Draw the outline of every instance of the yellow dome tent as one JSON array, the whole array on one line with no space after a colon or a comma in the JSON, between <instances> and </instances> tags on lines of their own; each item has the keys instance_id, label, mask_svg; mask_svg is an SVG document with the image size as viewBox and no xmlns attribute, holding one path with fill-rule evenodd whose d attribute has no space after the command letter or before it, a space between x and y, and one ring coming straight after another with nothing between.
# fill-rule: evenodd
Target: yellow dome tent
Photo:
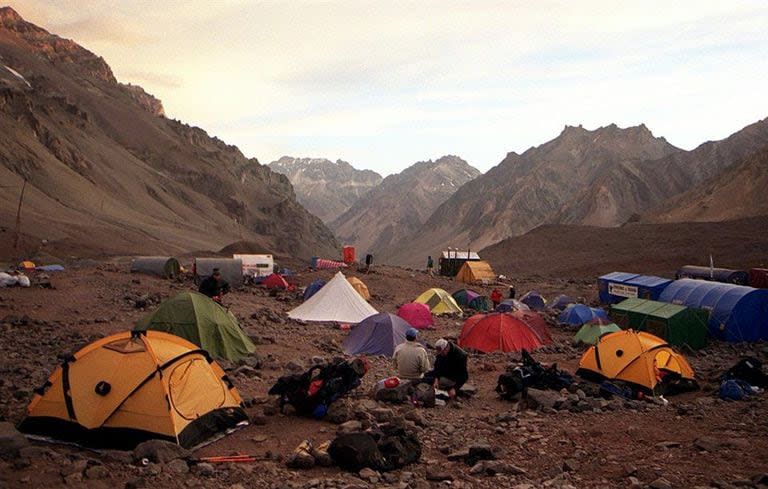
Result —
<instances>
[{"instance_id":1,"label":"yellow dome tent","mask_svg":"<svg viewBox=\"0 0 768 489\"><path fill-rule=\"evenodd\" d=\"M87 446L129 449L148 439L164 439L189 448L248 419L241 405L241 398L219 365L212 361L205 351L179 337L156 331L118 333L89 344L57 367L45 384L32 399L26 417L18 428L23 432L79 443Z\"/></svg>"},{"instance_id":2,"label":"yellow dome tent","mask_svg":"<svg viewBox=\"0 0 768 489\"><path fill-rule=\"evenodd\" d=\"M489 283L496 280L496 275L489 263L481 260L482 261L466 261L459 270L456 276L456 279L461 282L468 283Z\"/></svg>"},{"instance_id":3,"label":"yellow dome tent","mask_svg":"<svg viewBox=\"0 0 768 489\"><path fill-rule=\"evenodd\" d=\"M453 297L444 290L439 288L433 288L426 291L416 298L413 302L421 303L427 305L432 313L437 315L442 314L448 314L461 313L462 310Z\"/></svg>"},{"instance_id":4,"label":"yellow dome tent","mask_svg":"<svg viewBox=\"0 0 768 489\"><path fill-rule=\"evenodd\" d=\"M350 284L365 300L370 300L371 297L367 285L359 279L355 277L347 277L347 280Z\"/></svg>"},{"instance_id":5,"label":"yellow dome tent","mask_svg":"<svg viewBox=\"0 0 768 489\"><path fill-rule=\"evenodd\" d=\"M607 334L600 337L596 345L589 348L582 356L577 374L589 378L617 380L625 381L650 390L655 388L665 373L677 374L685 381L695 382L693 371L685 357L675 351L663 340L649 333L626 330Z\"/></svg>"}]
</instances>

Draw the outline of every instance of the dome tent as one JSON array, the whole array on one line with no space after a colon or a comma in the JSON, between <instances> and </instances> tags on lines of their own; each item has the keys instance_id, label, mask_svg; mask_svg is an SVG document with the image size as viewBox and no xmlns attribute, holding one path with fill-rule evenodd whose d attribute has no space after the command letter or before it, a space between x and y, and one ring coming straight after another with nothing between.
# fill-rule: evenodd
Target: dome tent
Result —
<instances>
[{"instance_id":1,"label":"dome tent","mask_svg":"<svg viewBox=\"0 0 768 489\"><path fill-rule=\"evenodd\" d=\"M357 355L362 354L392 356L397 345L406 341L406 331L411 328L410 324L400 317L389 313L379 313L365 319L353 327L348 335L344 340L342 346L345 353L349 355Z\"/></svg>"},{"instance_id":2,"label":"dome tent","mask_svg":"<svg viewBox=\"0 0 768 489\"><path fill-rule=\"evenodd\" d=\"M574 336L573 341L575 343L581 343L593 345L597 343L600 337L609 333L621 331L620 327L614 323L605 323L601 320L596 321L591 321L584 324Z\"/></svg>"},{"instance_id":3,"label":"dome tent","mask_svg":"<svg viewBox=\"0 0 768 489\"><path fill-rule=\"evenodd\" d=\"M156 310L143 318L136 324L136 330L151 330L167 332L179 336L204 349L213 357L236 361L255 351L255 346L241 329L235 317L227 310L205 295L195 292L183 292L162 302Z\"/></svg>"},{"instance_id":4,"label":"dome tent","mask_svg":"<svg viewBox=\"0 0 768 489\"><path fill-rule=\"evenodd\" d=\"M530 311L531 309L529 306L515 299L505 299L495 308L495 312L501 312L524 311Z\"/></svg>"},{"instance_id":5,"label":"dome tent","mask_svg":"<svg viewBox=\"0 0 768 489\"><path fill-rule=\"evenodd\" d=\"M577 325L579 326L584 324L595 318L608 319L608 315L605 311L599 308L591 308L583 304L571 304L562 311L558 317L559 322L563 324Z\"/></svg>"},{"instance_id":6,"label":"dome tent","mask_svg":"<svg viewBox=\"0 0 768 489\"><path fill-rule=\"evenodd\" d=\"M530 351L543 346L548 342L532 326L520 318L511 314L494 312L494 313L474 315L466 320L457 341L458 345L464 348L470 348L486 353L495 351L510 352L525 349Z\"/></svg>"},{"instance_id":7,"label":"dome tent","mask_svg":"<svg viewBox=\"0 0 768 489\"><path fill-rule=\"evenodd\" d=\"M434 328L434 320L428 306L424 304L416 302L412 302L403 305L398 309L397 314L415 328L420 329L430 329Z\"/></svg>"},{"instance_id":8,"label":"dome tent","mask_svg":"<svg viewBox=\"0 0 768 489\"><path fill-rule=\"evenodd\" d=\"M241 398L221 368L196 346L179 337L155 331L135 332L119 333L96 341L84 347L55 369L44 386L35 395L29 405L26 417L19 426L20 431L78 443L92 447L131 449L141 442L151 439L163 439L190 448L247 420L247 416L241 405Z\"/></svg>"},{"instance_id":9,"label":"dome tent","mask_svg":"<svg viewBox=\"0 0 768 489\"><path fill-rule=\"evenodd\" d=\"M347 279L350 284L361 296L361 297L367 301L370 300L371 296L369 290L367 286L363 281L356 277L348 277Z\"/></svg>"},{"instance_id":10,"label":"dome tent","mask_svg":"<svg viewBox=\"0 0 768 489\"><path fill-rule=\"evenodd\" d=\"M426 291L416 298L414 302L425 304L429 307L432 314L448 314L461 313L462 310L451 295L448 294L445 290L437 288L433 288Z\"/></svg>"},{"instance_id":11,"label":"dome tent","mask_svg":"<svg viewBox=\"0 0 768 489\"><path fill-rule=\"evenodd\" d=\"M303 295L303 300L306 301L322 288L322 287L326 285L326 281L322 279L316 279L310 283L306 288Z\"/></svg>"},{"instance_id":12,"label":"dome tent","mask_svg":"<svg viewBox=\"0 0 768 489\"><path fill-rule=\"evenodd\" d=\"M545 310L547 302L545 298L535 290L531 290L525 294L520 298L520 301L525 304L533 310Z\"/></svg>"}]
</instances>

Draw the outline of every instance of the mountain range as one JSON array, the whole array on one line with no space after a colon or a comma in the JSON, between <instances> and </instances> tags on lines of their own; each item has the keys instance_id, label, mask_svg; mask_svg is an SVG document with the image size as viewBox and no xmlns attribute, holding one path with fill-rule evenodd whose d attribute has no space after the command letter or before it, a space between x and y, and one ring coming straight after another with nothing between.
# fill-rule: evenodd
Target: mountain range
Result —
<instances>
[{"instance_id":1,"label":"mountain range","mask_svg":"<svg viewBox=\"0 0 768 489\"><path fill-rule=\"evenodd\" d=\"M196 250L217 250L234 241L245 240L259 247L300 257L338 253L338 244L329 229L298 202L289 180L202 130L165 117L161 102L139 87L119 83L104 60L71 40L63 39L23 20L12 8L0 8L0 180L3 184L0 200L0 248L7 251L15 230L14 222L22 186L24 190L21 224L25 254L41 246L79 256L103 254L177 253Z\"/></svg>"},{"instance_id":2,"label":"mountain range","mask_svg":"<svg viewBox=\"0 0 768 489\"><path fill-rule=\"evenodd\" d=\"M357 200L382 181L382 176L371 170L357 170L350 163L340 160L335 162L320 158L296 158L285 156L267 165L274 171L286 175L293 186L299 202L308 210L327 224L333 221L351 207Z\"/></svg>"}]
</instances>

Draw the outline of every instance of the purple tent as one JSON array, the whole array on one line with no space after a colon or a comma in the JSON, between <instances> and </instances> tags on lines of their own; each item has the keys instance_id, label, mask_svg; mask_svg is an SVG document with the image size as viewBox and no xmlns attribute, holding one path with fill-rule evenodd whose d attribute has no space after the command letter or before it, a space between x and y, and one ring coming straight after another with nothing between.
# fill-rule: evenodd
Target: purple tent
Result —
<instances>
[{"instance_id":1,"label":"purple tent","mask_svg":"<svg viewBox=\"0 0 768 489\"><path fill-rule=\"evenodd\" d=\"M495 312L501 312L524 311L530 311L530 308L525 304L515 299L505 299L496 307Z\"/></svg>"},{"instance_id":2,"label":"purple tent","mask_svg":"<svg viewBox=\"0 0 768 489\"><path fill-rule=\"evenodd\" d=\"M529 306L532 310L539 311L546 309L546 299L542 296L535 290L532 290L527 293L521 297L520 301L524 303Z\"/></svg>"},{"instance_id":3,"label":"purple tent","mask_svg":"<svg viewBox=\"0 0 768 489\"><path fill-rule=\"evenodd\" d=\"M412 326L401 317L388 313L380 313L368 317L352 328L349 334L344 340L342 345L344 352L350 355L362 354L392 356L397 345L406 341L405 333Z\"/></svg>"}]
</instances>

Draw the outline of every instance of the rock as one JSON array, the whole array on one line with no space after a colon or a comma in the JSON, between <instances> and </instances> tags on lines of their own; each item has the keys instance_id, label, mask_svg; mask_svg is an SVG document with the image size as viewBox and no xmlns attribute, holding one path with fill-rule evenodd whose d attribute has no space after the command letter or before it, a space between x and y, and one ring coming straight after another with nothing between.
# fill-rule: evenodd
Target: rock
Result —
<instances>
[{"instance_id":1,"label":"rock","mask_svg":"<svg viewBox=\"0 0 768 489\"><path fill-rule=\"evenodd\" d=\"M555 391L535 389L527 388L526 405L533 409L540 408L548 408L555 409L559 407L563 400L559 393Z\"/></svg>"},{"instance_id":2,"label":"rock","mask_svg":"<svg viewBox=\"0 0 768 489\"><path fill-rule=\"evenodd\" d=\"M338 435L345 434L362 431L363 427L361 422L356 420L351 420L353 421L348 421L343 423L339 425L337 432Z\"/></svg>"},{"instance_id":3,"label":"rock","mask_svg":"<svg viewBox=\"0 0 768 489\"><path fill-rule=\"evenodd\" d=\"M643 484L637 477L631 476L627 478L630 484L630 488L635 489L639 489L643 487Z\"/></svg>"},{"instance_id":4,"label":"rock","mask_svg":"<svg viewBox=\"0 0 768 489\"><path fill-rule=\"evenodd\" d=\"M768 485L768 473L759 473L761 474L757 474L751 478L751 482L756 485L760 484L764 485Z\"/></svg>"},{"instance_id":5,"label":"rock","mask_svg":"<svg viewBox=\"0 0 768 489\"><path fill-rule=\"evenodd\" d=\"M721 444L719 440L713 437L700 437L694 440L693 445L697 449L709 452L715 452L719 448Z\"/></svg>"},{"instance_id":6,"label":"rock","mask_svg":"<svg viewBox=\"0 0 768 489\"><path fill-rule=\"evenodd\" d=\"M134 462L139 462L145 459L155 463L167 463L173 460L180 459L188 459L192 457L192 453L188 450L171 442L160 440L149 440L138 445L133 452L133 458Z\"/></svg>"},{"instance_id":7,"label":"rock","mask_svg":"<svg viewBox=\"0 0 768 489\"><path fill-rule=\"evenodd\" d=\"M268 418L264 415L254 415L250 417L251 423L252 424L258 426L263 426L267 424L268 424Z\"/></svg>"},{"instance_id":8,"label":"rock","mask_svg":"<svg viewBox=\"0 0 768 489\"><path fill-rule=\"evenodd\" d=\"M124 488L125 489L141 489L145 487L146 483L144 479L139 477L131 479L125 483Z\"/></svg>"},{"instance_id":9,"label":"rock","mask_svg":"<svg viewBox=\"0 0 768 489\"><path fill-rule=\"evenodd\" d=\"M654 489L672 489L672 485L669 481L662 477L659 477L659 478L651 482L648 486L649 488Z\"/></svg>"},{"instance_id":10,"label":"rock","mask_svg":"<svg viewBox=\"0 0 768 489\"><path fill-rule=\"evenodd\" d=\"M469 473L473 475L480 475L493 476L497 474L514 475L523 475L527 473L525 470L512 464L497 460L483 460L474 465L470 470Z\"/></svg>"},{"instance_id":11,"label":"rock","mask_svg":"<svg viewBox=\"0 0 768 489\"><path fill-rule=\"evenodd\" d=\"M28 440L18 431L12 423L6 422L0 422L0 458L9 459L16 457L21 449L28 446L29 444Z\"/></svg>"},{"instance_id":12,"label":"rock","mask_svg":"<svg viewBox=\"0 0 768 489\"><path fill-rule=\"evenodd\" d=\"M248 365L242 365L234 370L234 374L237 376L243 376L249 378L260 377L260 373L254 368Z\"/></svg>"},{"instance_id":13,"label":"rock","mask_svg":"<svg viewBox=\"0 0 768 489\"><path fill-rule=\"evenodd\" d=\"M471 466L482 460L494 460L498 457L490 444L483 442L478 442L468 447L468 454L465 463Z\"/></svg>"},{"instance_id":14,"label":"rock","mask_svg":"<svg viewBox=\"0 0 768 489\"><path fill-rule=\"evenodd\" d=\"M294 361L288 361L285 365L285 369L289 371L297 372L302 371L304 370L304 366Z\"/></svg>"},{"instance_id":15,"label":"rock","mask_svg":"<svg viewBox=\"0 0 768 489\"><path fill-rule=\"evenodd\" d=\"M426 479L432 481L453 481L453 476L447 472L440 469L436 467L428 467L426 473Z\"/></svg>"},{"instance_id":16,"label":"rock","mask_svg":"<svg viewBox=\"0 0 768 489\"><path fill-rule=\"evenodd\" d=\"M422 427L427 427L427 422L423 415L419 411L414 409L405 413L404 419L411 421L417 426Z\"/></svg>"},{"instance_id":17,"label":"rock","mask_svg":"<svg viewBox=\"0 0 768 489\"><path fill-rule=\"evenodd\" d=\"M681 442L671 441L666 441L655 444L656 448L670 449L671 448L677 448L681 446Z\"/></svg>"},{"instance_id":18,"label":"rock","mask_svg":"<svg viewBox=\"0 0 768 489\"><path fill-rule=\"evenodd\" d=\"M573 472L578 471L579 468L581 464L576 460L574 459L568 459L563 462L562 468L564 472Z\"/></svg>"},{"instance_id":19,"label":"rock","mask_svg":"<svg viewBox=\"0 0 768 489\"><path fill-rule=\"evenodd\" d=\"M310 454L304 451L298 451L300 452L295 452L288 458L286 462L286 466L290 468L303 469L310 469L315 465L315 461L314 457Z\"/></svg>"},{"instance_id":20,"label":"rock","mask_svg":"<svg viewBox=\"0 0 768 489\"><path fill-rule=\"evenodd\" d=\"M82 484L83 478L83 474L79 472L75 472L77 473L72 473L64 477L65 484L69 486L73 486Z\"/></svg>"},{"instance_id":21,"label":"rock","mask_svg":"<svg viewBox=\"0 0 768 489\"><path fill-rule=\"evenodd\" d=\"M359 471L358 475L362 479L374 483L378 482L379 478L379 473L369 468L364 468Z\"/></svg>"},{"instance_id":22,"label":"rock","mask_svg":"<svg viewBox=\"0 0 768 489\"><path fill-rule=\"evenodd\" d=\"M391 422L394 418L394 413L392 409L386 408L377 408L370 411L376 421L380 423Z\"/></svg>"},{"instance_id":23,"label":"rock","mask_svg":"<svg viewBox=\"0 0 768 489\"><path fill-rule=\"evenodd\" d=\"M185 474L189 472L189 467L185 460L179 459L175 459L168 463L164 467L164 471L173 474Z\"/></svg>"},{"instance_id":24,"label":"rock","mask_svg":"<svg viewBox=\"0 0 768 489\"><path fill-rule=\"evenodd\" d=\"M207 477L213 476L215 473L215 469L212 464L203 462L197 464L192 468L192 472L196 475Z\"/></svg>"},{"instance_id":25,"label":"rock","mask_svg":"<svg viewBox=\"0 0 768 489\"><path fill-rule=\"evenodd\" d=\"M101 465L92 465L86 469L84 475L89 479L101 479L105 478L109 476L109 470L105 466Z\"/></svg>"},{"instance_id":26,"label":"rock","mask_svg":"<svg viewBox=\"0 0 768 489\"><path fill-rule=\"evenodd\" d=\"M346 402L338 401L331 404L326 414L325 419L334 424L341 424L353 419L353 413L351 407Z\"/></svg>"}]
</instances>

